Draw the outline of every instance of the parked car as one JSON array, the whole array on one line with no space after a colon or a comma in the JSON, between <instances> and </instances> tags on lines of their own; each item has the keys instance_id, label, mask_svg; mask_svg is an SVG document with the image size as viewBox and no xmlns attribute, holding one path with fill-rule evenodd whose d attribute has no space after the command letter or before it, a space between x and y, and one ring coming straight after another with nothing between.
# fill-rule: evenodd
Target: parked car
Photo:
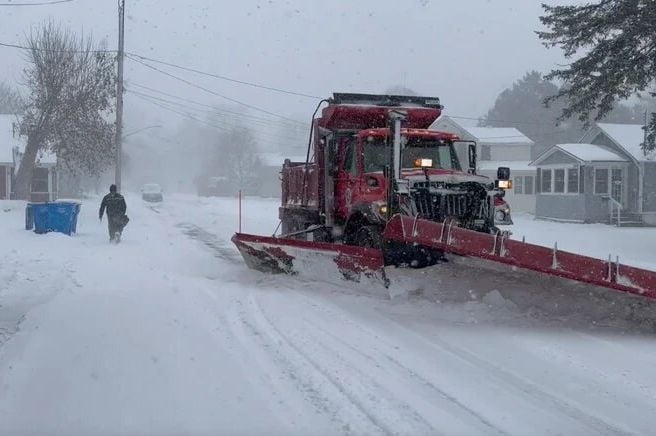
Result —
<instances>
[{"instance_id":1,"label":"parked car","mask_svg":"<svg viewBox=\"0 0 656 436\"><path fill-rule=\"evenodd\" d=\"M142 195L142 200L150 202L163 202L163 191L160 185L153 183L149 184L145 184L141 189Z\"/></svg>"}]
</instances>

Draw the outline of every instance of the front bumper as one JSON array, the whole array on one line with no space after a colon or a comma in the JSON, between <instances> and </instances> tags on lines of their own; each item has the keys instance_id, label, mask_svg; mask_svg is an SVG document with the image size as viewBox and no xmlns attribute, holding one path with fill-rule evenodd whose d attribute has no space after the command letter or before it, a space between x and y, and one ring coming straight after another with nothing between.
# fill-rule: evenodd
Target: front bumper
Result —
<instances>
[{"instance_id":1,"label":"front bumper","mask_svg":"<svg viewBox=\"0 0 656 436\"><path fill-rule=\"evenodd\" d=\"M511 216L511 212L509 208L496 208L494 215L496 225L512 225L513 223Z\"/></svg>"},{"instance_id":2,"label":"front bumper","mask_svg":"<svg viewBox=\"0 0 656 436\"><path fill-rule=\"evenodd\" d=\"M143 193L142 198L144 201L153 202L161 202L163 201L163 197L162 194L144 194Z\"/></svg>"}]
</instances>

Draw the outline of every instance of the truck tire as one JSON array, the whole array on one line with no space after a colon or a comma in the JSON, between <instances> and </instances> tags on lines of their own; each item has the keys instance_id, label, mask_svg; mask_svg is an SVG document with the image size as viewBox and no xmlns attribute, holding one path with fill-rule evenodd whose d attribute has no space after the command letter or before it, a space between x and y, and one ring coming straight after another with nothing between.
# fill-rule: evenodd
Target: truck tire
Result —
<instances>
[{"instance_id":1,"label":"truck tire","mask_svg":"<svg viewBox=\"0 0 656 436\"><path fill-rule=\"evenodd\" d=\"M379 226L373 225L364 225L357 230L354 239L354 245L362 247L378 249L382 249L382 230Z\"/></svg>"}]
</instances>

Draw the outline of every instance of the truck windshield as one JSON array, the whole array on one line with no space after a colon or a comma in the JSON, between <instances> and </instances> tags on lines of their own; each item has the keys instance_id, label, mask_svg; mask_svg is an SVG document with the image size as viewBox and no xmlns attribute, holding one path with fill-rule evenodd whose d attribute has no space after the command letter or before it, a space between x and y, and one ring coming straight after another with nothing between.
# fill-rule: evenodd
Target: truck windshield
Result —
<instances>
[{"instance_id":1,"label":"truck windshield","mask_svg":"<svg viewBox=\"0 0 656 436\"><path fill-rule=\"evenodd\" d=\"M456 153L453 147L452 143L433 139L419 138L404 138L408 141L402 151L402 168L415 168L414 163L416 159L432 159L432 168L461 170ZM387 164L391 152L390 150L391 146L386 146L385 140L381 138L370 141L366 141L364 145L364 173L382 171Z\"/></svg>"}]
</instances>

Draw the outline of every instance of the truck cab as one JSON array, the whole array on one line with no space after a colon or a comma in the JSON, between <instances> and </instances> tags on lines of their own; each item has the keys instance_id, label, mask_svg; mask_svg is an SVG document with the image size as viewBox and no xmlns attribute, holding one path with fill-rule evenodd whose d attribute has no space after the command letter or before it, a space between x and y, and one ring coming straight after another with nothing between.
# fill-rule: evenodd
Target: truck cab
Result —
<instances>
[{"instance_id":1,"label":"truck cab","mask_svg":"<svg viewBox=\"0 0 656 436\"><path fill-rule=\"evenodd\" d=\"M496 181L476 174L475 143L462 140L450 133L426 129L442 113L438 99L422 97L353 95L335 94L319 118L313 121L314 133L310 151L311 161L303 163L286 161L282 171L283 192L280 213L284 234L296 234L300 237L357 245L377 246L385 224L395 212L442 222L449 220L458 226L489 233L495 228L495 208L504 193L503 188L509 181L509 172L500 170L501 181ZM460 162L456 147L466 147L470 162ZM391 121L390 112L402 113L403 120Z\"/></svg>"}]
</instances>

